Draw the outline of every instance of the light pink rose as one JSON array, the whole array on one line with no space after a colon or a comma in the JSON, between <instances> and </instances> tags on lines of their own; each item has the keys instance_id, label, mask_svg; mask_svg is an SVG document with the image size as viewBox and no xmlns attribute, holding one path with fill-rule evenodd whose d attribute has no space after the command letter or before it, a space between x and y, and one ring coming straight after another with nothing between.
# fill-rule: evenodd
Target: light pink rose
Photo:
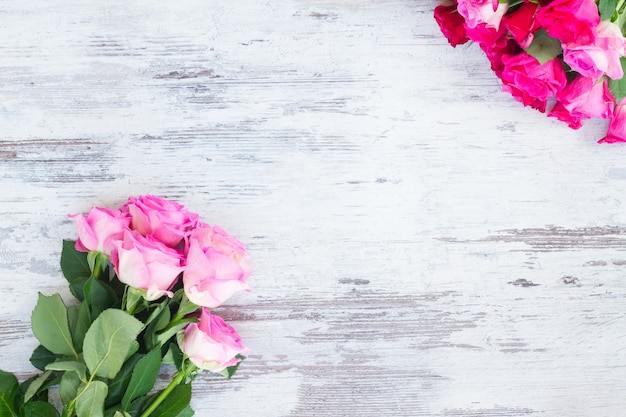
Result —
<instances>
[{"instance_id":1,"label":"light pink rose","mask_svg":"<svg viewBox=\"0 0 626 417\"><path fill-rule=\"evenodd\" d=\"M205 225L192 231L189 241L187 253L186 266L183 276L184 289L187 296L194 304L211 308L217 307L236 292L249 289L246 281L251 272L243 244L218 227L212 227Z\"/></svg>"},{"instance_id":2,"label":"light pink rose","mask_svg":"<svg viewBox=\"0 0 626 417\"><path fill-rule=\"evenodd\" d=\"M498 0L458 0L458 11L465 19L466 23L469 28L473 28L482 23L486 24L487 27L498 29L502 18L508 9L508 3L499 3Z\"/></svg>"},{"instance_id":3,"label":"light pink rose","mask_svg":"<svg viewBox=\"0 0 626 417\"><path fill-rule=\"evenodd\" d=\"M86 217L81 214L69 215L74 221L76 225L79 237L76 242L76 250L84 252L93 251L101 252L110 255L115 246L115 242L123 238L124 231L128 229L130 222L130 218L125 214L117 210L110 210L98 207L93 207L88 213Z\"/></svg>"},{"instance_id":4,"label":"light pink rose","mask_svg":"<svg viewBox=\"0 0 626 417\"><path fill-rule=\"evenodd\" d=\"M607 134L605 137L599 140L599 143L611 143L626 142L626 98L620 101L615 107L613 117L610 122Z\"/></svg>"},{"instance_id":5,"label":"light pink rose","mask_svg":"<svg viewBox=\"0 0 626 417\"><path fill-rule=\"evenodd\" d=\"M522 52L516 55L503 55L502 60L504 67L501 76L503 84L503 90L509 92L517 100L542 112L545 112L546 106L546 101L565 87L567 80L564 70L561 63L558 58L549 61L541 65L536 59L525 52Z\"/></svg>"},{"instance_id":6,"label":"light pink rose","mask_svg":"<svg viewBox=\"0 0 626 417\"><path fill-rule=\"evenodd\" d=\"M123 283L146 292L145 299L149 301L155 300L165 295L172 298L173 294L170 290L175 283L179 274L185 269L181 266L182 254L150 236L145 237L136 232L125 231L123 241L118 241L112 254L111 260L119 280Z\"/></svg>"},{"instance_id":7,"label":"light pink rose","mask_svg":"<svg viewBox=\"0 0 626 417\"><path fill-rule=\"evenodd\" d=\"M215 372L219 372L240 362L242 360L236 355L246 355L249 350L243 346L240 336L233 327L224 322L221 317L211 314L207 308L203 308L198 322L187 325L184 331L180 346L181 349L198 368Z\"/></svg>"},{"instance_id":8,"label":"light pink rose","mask_svg":"<svg viewBox=\"0 0 626 417\"><path fill-rule=\"evenodd\" d=\"M593 117L606 118L612 117L615 104L615 100L609 90L607 80L597 81L590 78L579 76L571 82L561 91L556 95L557 103L547 116L559 118L558 119L567 123L571 128L576 129L581 127L581 120Z\"/></svg>"},{"instance_id":9,"label":"light pink rose","mask_svg":"<svg viewBox=\"0 0 626 417\"><path fill-rule=\"evenodd\" d=\"M624 76L620 58L625 55L626 43L618 26L613 23L607 21L603 21L595 28L595 41L588 44L580 44L576 42L563 45L563 60L575 71L586 77L598 79L605 74L614 79L620 79Z\"/></svg>"},{"instance_id":10,"label":"light pink rose","mask_svg":"<svg viewBox=\"0 0 626 417\"><path fill-rule=\"evenodd\" d=\"M150 195L146 195L138 198L130 197L129 202L121 208L122 211L128 212L132 219L130 227L145 236L152 235L158 240L171 247L177 246L185 237L188 233L196 225L199 215L190 212L181 204Z\"/></svg>"},{"instance_id":11,"label":"light pink rose","mask_svg":"<svg viewBox=\"0 0 626 417\"><path fill-rule=\"evenodd\" d=\"M594 31L596 27L600 22L600 18L597 6L595 0L555 0L544 6L539 8L536 18L539 23L548 33L552 37L560 40L564 43L578 42L584 44L592 43L594 39Z\"/></svg>"}]
</instances>

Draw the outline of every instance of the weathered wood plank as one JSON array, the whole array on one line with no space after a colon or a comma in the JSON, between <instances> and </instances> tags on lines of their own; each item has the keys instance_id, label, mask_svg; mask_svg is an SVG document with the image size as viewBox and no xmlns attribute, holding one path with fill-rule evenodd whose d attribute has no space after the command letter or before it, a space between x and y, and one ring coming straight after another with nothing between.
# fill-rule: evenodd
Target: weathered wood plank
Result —
<instances>
[{"instance_id":1,"label":"weathered wood plank","mask_svg":"<svg viewBox=\"0 0 626 417\"><path fill-rule=\"evenodd\" d=\"M626 213L623 209L626 147L595 145L607 124L591 120L578 132L520 105L504 94L477 47L451 49L440 35L431 14L436 1L339 1L231 2L188 0L167 3L56 1L3 4L0 33L0 219L0 366L25 378L34 373L27 360L36 344L28 320L38 292L67 294L58 263L62 239L76 236L66 213L84 212L92 205L118 206L129 195L152 193L179 200L212 224L216 222L247 243L254 260L253 293L238 295L218 311L237 327L253 352L232 381L205 375L195 385L193 404L198 416L477 416L575 416L612 417L622 414L626 320L623 314Z\"/></svg>"}]
</instances>

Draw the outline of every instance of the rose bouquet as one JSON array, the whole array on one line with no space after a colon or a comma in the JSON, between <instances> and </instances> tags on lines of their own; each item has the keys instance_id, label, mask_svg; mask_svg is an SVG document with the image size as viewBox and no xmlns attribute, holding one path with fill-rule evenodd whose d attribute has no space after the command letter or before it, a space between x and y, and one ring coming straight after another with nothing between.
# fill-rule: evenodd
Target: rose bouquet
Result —
<instances>
[{"instance_id":1,"label":"rose bouquet","mask_svg":"<svg viewBox=\"0 0 626 417\"><path fill-rule=\"evenodd\" d=\"M94 206L87 215L72 215L78 231L77 241L64 241L61 257L61 268L76 301L66 305L59 294L48 296L40 294L31 318L33 333L40 343L31 356L31 363L42 372L20 384L13 374L0 370L0 417L59 417L59 411L63 417L188 417L194 414L189 405L191 397L191 382L201 370L206 370L231 377L247 352L236 330L210 311L236 292L249 289L246 283L250 270L244 246L220 228L203 223L198 216L177 203L152 196L133 197L116 211ZM175 374L164 389L154 390L163 363L175 367ZM48 396L50 388L58 386L58 400Z\"/></svg>"},{"instance_id":2,"label":"rose bouquet","mask_svg":"<svg viewBox=\"0 0 626 417\"><path fill-rule=\"evenodd\" d=\"M453 47L471 41L477 43L487 56L493 70L502 83L503 89L526 106L530 106L564 122L574 129L580 129L583 119L596 118L610 119L607 135L598 141L602 143L626 142L626 80L623 75L626 64L626 41L623 35L626 25L626 0L448 0L435 8L434 14L442 32Z\"/></svg>"}]
</instances>

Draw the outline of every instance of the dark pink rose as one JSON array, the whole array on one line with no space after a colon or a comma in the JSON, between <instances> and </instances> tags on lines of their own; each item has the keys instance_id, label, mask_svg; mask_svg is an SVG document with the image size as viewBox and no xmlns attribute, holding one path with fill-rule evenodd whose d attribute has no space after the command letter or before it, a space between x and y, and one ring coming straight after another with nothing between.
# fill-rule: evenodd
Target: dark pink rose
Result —
<instances>
[{"instance_id":1,"label":"dark pink rose","mask_svg":"<svg viewBox=\"0 0 626 417\"><path fill-rule=\"evenodd\" d=\"M466 43L469 39L466 35L464 24L465 21L463 17L458 13L456 3L451 5L440 5L435 8L434 12L434 16L442 32L452 47L458 46L457 45Z\"/></svg>"},{"instance_id":2,"label":"dark pink rose","mask_svg":"<svg viewBox=\"0 0 626 417\"><path fill-rule=\"evenodd\" d=\"M611 143L626 142L626 98L620 101L615 107L612 118L610 122L607 134L605 137L599 140L599 143Z\"/></svg>"},{"instance_id":3,"label":"dark pink rose","mask_svg":"<svg viewBox=\"0 0 626 417\"><path fill-rule=\"evenodd\" d=\"M183 276L183 280L185 293L191 302L200 306L214 308L220 305L235 293L249 288L246 282L251 273L247 255L243 244L217 226L212 227L203 224L191 233L189 240L187 253L186 266Z\"/></svg>"},{"instance_id":4,"label":"dark pink rose","mask_svg":"<svg viewBox=\"0 0 626 417\"><path fill-rule=\"evenodd\" d=\"M535 16L538 10L539 6L538 4L528 3L524 3L514 11L507 14L502 18L502 23L521 48L527 48L532 42L534 38L534 34L540 27L539 23L536 21Z\"/></svg>"},{"instance_id":5,"label":"dark pink rose","mask_svg":"<svg viewBox=\"0 0 626 417\"><path fill-rule=\"evenodd\" d=\"M85 252L92 251L97 251L110 255L115 245L115 241L120 241L123 237L124 231L128 229L130 223L130 219L126 214L116 210L110 210L98 207L93 207L88 213L86 217L81 214L69 215L74 221L76 225L79 237L75 246L77 250Z\"/></svg>"},{"instance_id":6,"label":"dark pink rose","mask_svg":"<svg viewBox=\"0 0 626 417\"><path fill-rule=\"evenodd\" d=\"M537 14L536 19L551 37L559 39L564 43L573 43L588 44L593 42L594 38L594 31L596 27L600 22L600 18L597 5L594 0L554 0L545 6L540 8Z\"/></svg>"},{"instance_id":7,"label":"dark pink rose","mask_svg":"<svg viewBox=\"0 0 626 417\"><path fill-rule=\"evenodd\" d=\"M135 288L145 291L144 298L149 301L155 300L166 295L171 298L173 294L170 290L175 283L179 275L184 269L181 264L182 254L176 250L167 246L150 235L144 237L137 232L125 231L123 241L118 241L111 257L111 261L118 277L121 282Z\"/></svg>"},{"instance_id":8,"label":"dark pink rose","mask_svg":"<svg viewBox=\"0 0 626 417\"><path fill-rule=\"evenodd\" d=\"M597 79L605 74L613 79L621 79L624 75L621 63L619 58L625 55L626 43L618 26L613 23L606 21L602 21L596 28L594 32L595 37L593 42L588 44L583 44L576 42L563 45L564 54L563 59L573 70L584 76Z\"/></svg>"},{"instance_id":9,"label":"dark pink rose","mask_svg":"<svg viewBox=\"0 0 626 417\"><path fill-rule=\"evenodd\" d=\"M126 205L122 206L121 210L128 213L132 217L131 228L146 236L151 235L168 246L174 247L181 243L190 230L197 224L199 216L197 214L189 212L183 205L151 195L137 197L130 197L129 201Z\"/></svg>"},{"instance_id":10,"label":"dark pink rose","mask_svg":"<svg viewBox=\"0 0 626 417\"><path fill-rule=\"evenodd\" d=\"M501 76L503 84L503 90L509 92L517 100L542 112L545 112L546 106L546 101L566 86L567 79L561 63L558 58L549 61L543 64L541 64L533 57L524 52L514 55L503 55L502 60L504 67Z\"/></svg>"},{"instance_id":11,"label":"dark pink rose","mask_svg":"<svg viewBox=\"0 0 626 417\"><path fill-rule=\"evenodd\" d=\"M223 319L210 313L209 309L203 308L198 322L187 325L179 341L180 348L198 368L215 372L219 372L240 362L238 355L246 355L248 350L242 343L239 335L233 327L225 323Z\"/></svg>"},{"instance_id":12,"label":"dark pink rose","mask_svg":"<svg viewBox=\"0 0 626 417\"><path fill-rule=\"evenodd\" d=\"M599 81L590 78L579 76L571 82L562 90L556 95L557 103L547 116L559 118L558 119L565 122L572 128L577 129L581 127L581 120L593 117L604 118L608 118L612 117L615 104L614 99L608 88L607 80Z\"/></svg>"}]
</instances>

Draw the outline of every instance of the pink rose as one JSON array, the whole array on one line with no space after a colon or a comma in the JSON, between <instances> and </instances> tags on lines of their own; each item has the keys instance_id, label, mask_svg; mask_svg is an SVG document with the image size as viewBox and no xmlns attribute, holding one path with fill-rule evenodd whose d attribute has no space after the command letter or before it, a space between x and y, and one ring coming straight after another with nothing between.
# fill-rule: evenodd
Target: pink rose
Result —
<instances>
[{"instance_id":1,"label":"pink rose","mask_svg":"<svg viewBox=\"0 0 626 417\"><path fill-rule=\"evenodd\" d=\"M610 122L607 134L605 137L599 140L599 143L609 143L626 142L626 98L620 101L615 107L613 117Z\"/></svg>"},{"instance_id":2,"label":"pink rose","mask_svg":"<svg viewBox=\"0 0 626 417\"><path fill-rule=\"evenodd\" d=\"M165 295L172 297L171 287L175 284L177 278L184 268L181 266L182 254L150 236L145 237L136 232L125 231L123 241L118 241L111 257L111 261L114 266L116 274L121 282L135 288L145 291L145 299L149 301L155 300Z\"/></svg>"},{"instance_id":3,"label":"pink rose","mask_svg":"<svg viewBox=\"0 0 626 417\"><path fill-rule=\"evenodd\" d=\"M183 336L179 341L182 352L187 355L193 364L202 369L214 372L219 372L240 362L242 360L236 355L246 355L249 350L242 345L241 338L233 327L224 322L224 320L218 316L212 315L207 308L203 308L198 322L188 324L182 334Z\"/></svg>"},{"instance_id":4,"label":"pink rose","mask_svg":"<svg viewBox=\"0 0 626 417\"><path fill-rule=\"evenodd\" d=\"M199 216L186 210L184 206L174 202L150 195L137 198L130 197L129 202L120 209L123 211L128 212L132 219L131 224L131 229L139 231L143 236L151 235L160 241L173 248L182 241L190 229L195 227Z\"/></svg>"},{"instance_id":5,"label":"pink rose","mask_svg":"<svg viewBox=\"0 0 626 417\"><path fill-rule=\"evenodd\" d=\"M594 42L587 44L583 44L575 42L563 45L564 54L562 59L574 70L584 76L597 79L606 73L611 79L620 79L624 76L620 58L625 55L626 43L618 26L613 23L606 21L602 21L596 28L594 32L595 38Z\"/></svg>"},{"instance_id":6,"label":"pink rose","mask_svg":"<svg viewBox=\"0 0 626 417\"><path fill-rule=\"evenodd\" d=\"M595 28L600 22L600 18L597 5L594 0L554 0L545 6L540 8L537 14L536 19L551 37L559 39L564 43L570 43L577 42L583 44L593 43L594 37L594 32Z\"/></svg>"},{"instance_id":7,"label":"pink rose","mask_svg":"<svg viewBox=\"0 0 626 417\"><path fill-rule=\"evenodd\" d=\"M497 0L458 0L458 11L465 19L469 28L473 28L482 23L486 24L487 27L498 29L502 18L508 9L508 3L501 3Z\"/></svg>"},{"instance_id":8,"label":"pink rose","mask_svg":"<svg viewBox=\"0 0 626 417\"><path fill-rule=\"evenodd\" d=\"M541 64L533 57L522 51L519 55L503 55L502 60L504 67L501 76L503 84L503 90L509 92L517 100L527 106L531 106L542 112L545 112L546 106L546 101L564 88L567 82L566 76L561 63L558 58L549 61L543 64Z\"/></svg>"},{"instance_id":9,"label":"pink rose","mask_svg":"<svg viewBox=\"0 0 626 417\"><path fill-rule=\"evenodd\" d=\"M434 8L434 16L442 32L452 47L458 46L457 45L466 43L468 40L464 26L465 19L458 13L456 4L450 5L440 5Z\"/></svg>"},{"instance_id":10,"label":"pink rose","mask_svg":"<svg viewBox=\"0 0 626 417\"><path fill-rule=\"evenodd\" d=\"M507 34L506 30L503 26L498 29L490 27L483 23L482 23L470 29L466 24L466 33L468 38L472 41L480 44L481 48L501 48L507 44Z\"/></svg>"},{"instance_id":11,"label":"pink rose","mask_svg":"<svg viewBox=\"0 0 626 417\"><path fill-rule=\"evenodd\" d=\"M192 232L189 241L186 266L183 276L184 289L189 300L198 305L213 308L218 306L235 293L242 290L250 290L245 282L251 273L244 247L239 241L229 235L220 228L203 225Z\"/></svg>"},{"instance_id":12,"label":"pink rose","mask_svg":"<svg viewBox=\"0 0 626 417\"><path fill-rule=\"evenodd\" d=\"M98 207L93 207L88 213L86 218L81 214L69 215L74 221L76 225L79 237L76 242L75 249L83 252L96 251L110 255L115 246L115 242L121 240L130 223L130 218L126 215L118 210L110 210Z\"/></svg>"},{"instance_id":13,"label":"pink rose","mask_svg":"<svg viewBox=\"0 0 626 417\"><path fill-rule=\"evenodd\" d=\"M606 79L600 82L594 80L590 78L579 76L571 82L561 91L556 96L558 102L547 116L554 117L569 124L570 128L577 129L581 127L581 120L593 117L606 118L610 118L613 114L613 109L615 105L614 99L608 88L608 83Z\"/></svg>"}]
</instances>

